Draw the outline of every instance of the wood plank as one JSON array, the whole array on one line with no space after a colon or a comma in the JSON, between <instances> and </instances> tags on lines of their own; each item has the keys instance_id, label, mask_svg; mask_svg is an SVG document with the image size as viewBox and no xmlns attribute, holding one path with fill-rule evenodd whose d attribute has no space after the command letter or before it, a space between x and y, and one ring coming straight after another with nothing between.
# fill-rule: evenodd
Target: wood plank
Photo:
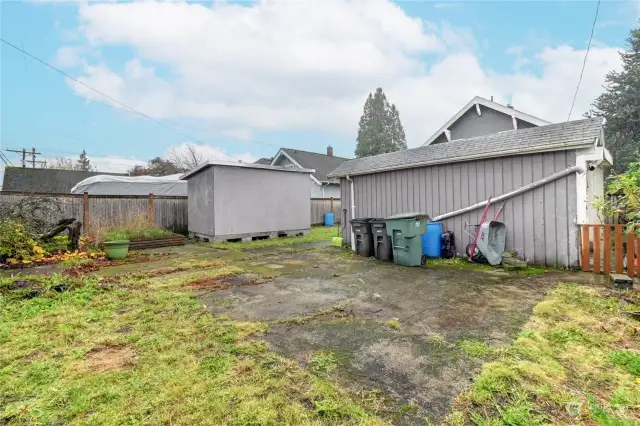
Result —
<instances>
[{"instance_id":1,"label":"wood plank","mask_svg":"<svg viewBox=\"0 0 640 426\"><path fill-rule=\"evenodd\" d=\"M604 256L603 263L604 261L604 269L603 267L605 273L611 273L611 225L605 225L604 228L603 244Z\"/></svg>"},{"instance_id":2,"label":"wood plank","mask_svg":"<svg viewBox=\"0 0 640 426\"><path fill-rule=\"evenodd\" d=\"M635 277L635 238L635 234L632 230L631 232L627 233L627 275L632 278Z\"/></svg>"},{"instance_id":3,"label":"wood plank","mask_svg":"<svg viewBox=\"0 0 640 426\"><path fill-rule=\"evenodd\" d=\"M600 248L601 230L601 226L596 224L593 228L594 244L594 273L601 273L601 252Z\"/></svg>"},{"instance_id":4,"label":"wood plank","mask_svg":"<svg viewBox=\"0 0 640 426\"><path fill-rule=\"evenodd\" d=\"M623 225L615 225L615 272L620 274L623 273Z\"/></svg>"},{"instance_id":5,"label":"wood plank","mask_svg":"<svg viewBox=\"0 0 640 426\"><path fill-rule=\"evenodd\" d=\"M589 225L581 225L581 243L582 247L581 254L581 265L582 271L588 272L591 271L590 259L589 240Z\"/></svg>"}]
</instances>

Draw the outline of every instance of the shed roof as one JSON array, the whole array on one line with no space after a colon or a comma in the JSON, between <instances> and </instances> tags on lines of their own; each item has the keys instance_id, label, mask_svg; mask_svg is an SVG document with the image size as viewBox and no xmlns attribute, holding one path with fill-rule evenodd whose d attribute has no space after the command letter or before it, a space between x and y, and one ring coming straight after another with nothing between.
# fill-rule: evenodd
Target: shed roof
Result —
<instances>
[{"instance_id":1,"label":"shed roof","mask_svg":"<svg viewBox=\"0 0 640 426\"><path fill-rule=\"evenodd\" d=\"M29 193L45 193L68 194L75 185L86 178L99 175L117 175L124 176L124 174L97 172L92 172L69 170L38 168L6 167L4 172L3 191L11 191Z\"/></svg>"},{"instance_id":2,"label":"shed roof","mask_svg":"<svg viewBox=\"0 0 640 426\"><path fill-rule=\"evenodd\" d=\"M351 160L344 163L328 175L332 177L339 177L347 175L367 174L391 170L409 168L435 164L448 163L503 156L559 150L564 150L593 144L597 138L602 138L603 118L586 119L523 129L506 131L478 137L456 140L451 142L424 146L412 149Z\"/></svg>"},{"instance_id":3,"label":"shed roof","mask_svg":"<svg viewBox=\"0 0 640 426\"><path fill-rule=\"evenodd\" d=\"M314 169L315 171L312 175L320 182L328 182L328 178L327 175L341 164L348 160L347 158L340 157L318 153L288 148L281 148L277 155L273 158L272 165L277 159L281 153L293 160L299 167L303 168Z\"/></svg>"},{"instance_id":4,"label":"shed roof","mask_svg":"<svg viewBox=\"0 0 640 426\"><path fill-rule=\"evenodd\" d=\"M210 167L216 166L237 167L250 169L273 170L271 171L290 172L312 174L315 170L311 169L297 168L289 168L251 163L234 162L222 161L213 161L202 165L182 175L179 179L185 180L202 171Z\"/></svg>"}]
</instances>

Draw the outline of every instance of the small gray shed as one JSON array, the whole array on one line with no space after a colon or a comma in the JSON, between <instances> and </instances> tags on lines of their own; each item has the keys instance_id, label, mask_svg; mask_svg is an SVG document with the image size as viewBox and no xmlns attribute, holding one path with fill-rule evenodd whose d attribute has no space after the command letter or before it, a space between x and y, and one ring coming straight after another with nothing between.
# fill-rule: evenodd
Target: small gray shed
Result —
<instances>
[{"instance_id":1,"label":"small gray shed","mask_svg":"<svg viewBox=\"0 0 640 426\"><path fill-rule=\"evenodd\" d=\"M254 238L307 234L310 230L309 175L315 170L294 168L286 168L257 164L226 162L210 162L184 174L181 178L188 181L188 229L191 236L209 241L250 240Z\"/></svg>"}]
</instances>

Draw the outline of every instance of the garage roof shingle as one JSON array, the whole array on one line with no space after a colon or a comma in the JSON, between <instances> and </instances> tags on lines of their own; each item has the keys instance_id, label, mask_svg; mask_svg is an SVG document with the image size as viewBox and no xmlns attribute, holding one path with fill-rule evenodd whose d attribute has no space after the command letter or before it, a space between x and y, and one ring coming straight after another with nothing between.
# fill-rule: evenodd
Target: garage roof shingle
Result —
<instances>
[{"instance_id":1,"label":"garage roof shingle","mask_svg":"<svg viewBox=\"0 0 640 426\"><path fill-rule=\"evenodd\" d=\"M332 177L373 173L389 170L409 168L434 164L449 163L501 156L513 155L562 149L569 149L594 143L596 137L601 137L603 118L590 118L586 119L523 129L506 131L478 137L457 140L446 143L424 146L407 150L350 160L342 164L327 176Z\"/></svg>"}]
</instances>

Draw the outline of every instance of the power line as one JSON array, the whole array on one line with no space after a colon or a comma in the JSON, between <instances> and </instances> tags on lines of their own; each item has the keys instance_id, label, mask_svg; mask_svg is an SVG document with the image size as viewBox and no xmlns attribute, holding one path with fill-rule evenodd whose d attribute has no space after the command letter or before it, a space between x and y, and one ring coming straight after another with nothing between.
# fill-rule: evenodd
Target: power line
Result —
<instances>
[{"instance_id":1,"label":"power line","mask_svg":"<svg viewBox=\"0 0 640 426\"><path fill-rule=\"evenodd\" d=\"M38 62L70 79L121 106L134 113L150 120L190 140L199 144L209 146L207 144L197 139L192 137L185 133L168 125L160 120L155 118L135 109L91 86L79 80L54 66L0 37L0 41ZM241 162L242 160L215 147L211 146L210 147L222 154L227 155Z\"/></svg>"},{"instance_id":2,"label":"power line","mask_svg":"<svg viewBox=\"0 0 640 426\"><path fill-rule=\"evenodd\" d=\"M576 101L577 96L583 76L584 71L586 66L587 59L590 49L594 33L596 22L598 17L600 4L600 0L598 0L595 14L593 22L586 52L584 58L579 78L574 95L570 110L568 116L567 121L569 121Z\"/></svg>"}]
</instances>

